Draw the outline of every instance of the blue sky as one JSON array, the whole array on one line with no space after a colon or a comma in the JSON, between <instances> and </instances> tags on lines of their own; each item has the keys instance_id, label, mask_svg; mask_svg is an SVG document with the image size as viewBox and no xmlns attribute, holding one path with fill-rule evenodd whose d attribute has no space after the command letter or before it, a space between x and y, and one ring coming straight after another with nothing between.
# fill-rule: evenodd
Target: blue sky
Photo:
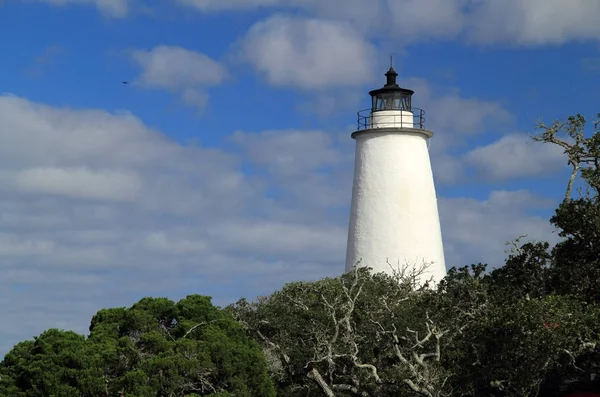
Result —
<instances>
[{"instance_id":1,"label":"blue sky","mask_svg":"<svg viewBox=\"0 0 600 397\"><path fill-rule=\"evenodd\" d=\"M93 312L104 307L130 305L145 295L180 298L190 293L210 294L219 305L273 291L288 281L337 275L343 271L351 185L356 111L369 106L368 90L381 87L391 53L402 86L415 90L413 104L426 110L428 127L435 133L430 149L439 198L447 265L461 265L483 260L497 267L504 259L505 242L520 235L557 241L548 219L564 192L569 171L559 149L526 143L538 118L548 122L577 113L592 117L600 100L599 5L589 1L493 0L483 3L472 0L330 0L181 0L177 1L107 0L6 0L0 5L0 144L0 313L6 325L0 329L0 352L52 326L85 332Z\"/></svg>"}]
</instances>

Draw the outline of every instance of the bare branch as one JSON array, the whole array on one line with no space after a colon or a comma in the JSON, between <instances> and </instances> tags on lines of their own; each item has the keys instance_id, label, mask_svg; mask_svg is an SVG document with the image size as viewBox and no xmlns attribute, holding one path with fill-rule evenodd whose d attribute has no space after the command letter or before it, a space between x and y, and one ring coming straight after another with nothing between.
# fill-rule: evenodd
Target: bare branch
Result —
<instances>
[{"instance_id":1,"label":"bare branch","mask_svg":"<svg viewBox=\"0 0 600 397\"><path fill-rule=\"evenodd\" d=\"M434 286L434 278L432 274L429 278L423 278L427 271L433 264L433 262L424 262L417 266L417 263L411 263L407 261L401 266L399 262L395 265L392 265L387 259L386 261L392 272L392 277L400 283L411 287L411 290L415 291Z\"/></svg>"},{"instance_id":2,"label":"bare branch","mask_svg":"<svg viewBox=\"0 0 600 397\"><path fill-rule=\"evenodd\" d=\"M355 395L367 397L370 395L367 392L363 391L362 392L355 386L347 384L335 384L331 387L335 390L345 391L349 391L355 394Z\"/></svg>"},{"instance_id":3,"label":"bare branch","mask_svg":"<svg viewBox=\"0 0 600 397\"><path fill-rule=\"evenodd\" d=\"M213 320L205 322L200 323L192 327L186 332L182 338L188 337L187 336L198 328L204 325L206 325L217 322L218 321L224 321L221 319L215 319L217 320Z\"/></svg>"},{"instance_id":4,"label":"bare branch","mask_svg":"<svg viewBox=\"0 0 600 397\"><path fill-rule=\"evenodd\" d=\"M571 197L574 183L577 175L581 170L583 165L593 163L598 170L598 156L593 154L593 145L589 145L594 141L585 138L584 129L586 122L585 118L580 115L568 117L567 123L555 122L549 126L538 120L536 129L543 131L538 135L530 134L531 139L535 142L550 143L562 147L568 158L568 164L573 167L567 186L564 200L569 201ZM560 133L564 133L571 139L567 140L556 137ZM598 120L594 120L594 132L598 133Z\"/></svg>"},{"instance_id":5,"label":"bare branch","mask_svg":"<svg viewBox=\"0 0 600 397\"><path fill-rule=\"evenodd\" d=\"M308 372L307 376L308 378L316 381L317 383L321 388L327 397L335 397L335 395L333 391L315 367Z\"/></svg>"},{"instance_id":6,"label":"bare branch","mask_svg":"<svg viewBox=\"0 0 600 397\"><path fill-rule=\"evenodd\" d=\"M174 337L171 335L169 329L161 322L159 322L159 325L162 331L173 341L175 341Z\"/></svg>"}]
</instances>

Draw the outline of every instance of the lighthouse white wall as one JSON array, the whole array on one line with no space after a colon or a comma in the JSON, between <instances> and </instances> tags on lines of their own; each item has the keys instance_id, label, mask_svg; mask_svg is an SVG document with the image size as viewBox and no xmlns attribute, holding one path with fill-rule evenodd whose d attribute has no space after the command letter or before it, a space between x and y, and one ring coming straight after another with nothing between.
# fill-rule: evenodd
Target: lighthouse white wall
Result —
<instances>
[{"instance_id":1,"label":"lighthouse white wall","mask_svg":"<svg viewBox=\"0 0 600 397\"><path fill-rule=\"evenodd\" d=\"M370 128L387 128L394 127L413 128L414 121L414 117L412 112L407 111L395 110L379 110L371 113L370 118Z\"/></svg>"},{"instance_id":2,"label":"lighthouse white wall","mask_svg":"<svg viewBox=\"0 0 600 397\"><path fill-rule=\"evenodd\" d=\"M359 266L371 266L374 272L392 272L389 263L395 266L415 266L419 268L426 262L429 266L420 278L421 284L431 278L436 285L446 274L441 231L435 189L427 144L427 140L432 134L425 130L405 128L376 128L354 133L356 144L355 168L346 260L346 271L351 271L360 260Z\"/></svg>"}]
</instances>

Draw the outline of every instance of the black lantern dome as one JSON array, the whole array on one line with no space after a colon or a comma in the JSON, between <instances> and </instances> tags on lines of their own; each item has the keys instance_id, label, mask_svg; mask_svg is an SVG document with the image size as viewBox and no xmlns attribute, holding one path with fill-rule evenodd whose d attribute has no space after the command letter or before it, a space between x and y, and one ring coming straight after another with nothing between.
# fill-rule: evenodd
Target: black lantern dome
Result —
<instances>
[{"instance_id":1,"label":"black lantern dome","mask_svg":"<svg viewBox=\"0 0 600 397\"><path fill-rule=\"evenodd\" d=\"M398 74L391 65L390 68L385 75L387 79L386 83L382 88L368 92L372 98L372 106L371 111L373 112L387 110L398 110L411 112L411 96L415 92L409 89L401 88L396 81Z\"/></svg>"}]
</instances>

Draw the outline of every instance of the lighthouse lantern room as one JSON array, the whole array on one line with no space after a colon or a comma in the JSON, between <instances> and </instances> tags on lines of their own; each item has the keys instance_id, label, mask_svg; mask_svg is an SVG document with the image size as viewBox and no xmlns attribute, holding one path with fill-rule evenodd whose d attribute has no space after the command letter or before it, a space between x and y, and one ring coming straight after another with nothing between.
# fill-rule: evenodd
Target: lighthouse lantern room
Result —
<instances>
[{"instance_id":1,"label":"lighthouse lantern room","mask_svg":"<svg viewBox=\"0 0 600 397\"><path fill-rule=\"evenodd\" d=\"M411 98L414 91L402 88L397 84L396 79L398 75L392 67L386 74L387 80L386 84L381 88L370 92L372 99L372 111L391 110L398 110L411 111Z\"/></svg>"},{"instance_id":2,"label":"lighthouse lantern room","mask_svg":"<svg viewBox=\"0 0 600 397\"><path fill-rule=\"evenodd\" d=\"M437 284L446 274L440 223L435 189L428 149L428 141L434 134L424 128L424 110L412 107L412 90L400 87L396 81L398 75L391 65L386 75L386 84L381 88L368 92L372 98L371 108L358 112L358 129L350 135L356 140L354 175L346 261L346 272L357 266L369 266L374 271L392 273L397 271L416 274L419 283Z\"/></svg>"}]
</instances>

